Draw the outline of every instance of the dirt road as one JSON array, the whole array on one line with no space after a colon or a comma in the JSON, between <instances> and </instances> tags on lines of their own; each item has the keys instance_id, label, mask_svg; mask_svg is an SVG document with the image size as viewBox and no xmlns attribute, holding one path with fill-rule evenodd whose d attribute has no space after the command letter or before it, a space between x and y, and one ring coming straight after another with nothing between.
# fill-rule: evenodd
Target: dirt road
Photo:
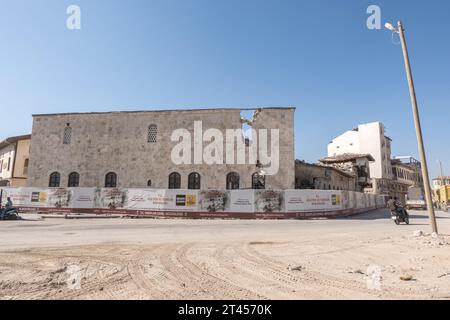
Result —
<instances>
[{"instance_id":1,"label":"dirt road","mask_svg":"<svg viewBox=\"0 0 450 320\"><path fill-rule=\"evenodd\" d=\"M49 219L37 221L0 222L0 299L404 299L429 298L450 300L450 215L440 212L438 221L442 235L435 239L432 235L416 236L412 234L418 230L429 232L428 221L424 212L412 212L411 226L397 226L389 220L387 211L378 211L347 219L303 221L138 220L120 219L82 220Z\"/></svg>"}]
</instances>

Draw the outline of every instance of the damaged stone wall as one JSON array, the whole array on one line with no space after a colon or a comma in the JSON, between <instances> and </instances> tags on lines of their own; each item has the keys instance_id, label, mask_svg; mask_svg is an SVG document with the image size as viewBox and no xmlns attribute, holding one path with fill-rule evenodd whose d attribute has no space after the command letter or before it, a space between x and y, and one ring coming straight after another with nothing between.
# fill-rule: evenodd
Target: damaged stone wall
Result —
<instances>
[{"instance_id":1,"label":"damaged stone wall","mask_svg":"<svg viewBox=\"0 0 450 320\"><path fill-rule=\"evenodd\" d=\"M295 163L295 171L296 189L337 190L356 191L356 177L352 177L343 172L341 173L331 166L327 166L311 164L297 160Z\"/></svg>"},{"instance_id":2,"label":"damaged stone wall","mask_svg":"<svg viewBox=\"0 0 450 320\"><path fill-rule=\"evenodd\" d=\"M117 173L117 186L127 188L144 188L151 179L151 188L168 188L168 177L171 172L178 172L181 176L181 189L188 189L188 175L194 171L201 175L201 189L224 189L226 184L226 175L230 172L237 172L240 177L240 189L248 189L252 187L252 174L257 171L254 164L233 165L229 164L209 165L205 164L175 165L171 160L171 151L176 143L171 141L171 136L174 130L182 128L187 129L194 137L194 121L202 121L203 132L210 128L219 129L225 138L226 129L240 129L242 125L241 120L241 109L211 109L207 110L192 110L96 113L34 115L33 125L28 186L39 187L48 187L49 175L53 172L59 172L61 176L60 187L67 187L69 173L78 172L80 176L80 187L104 187L106 173L111 172ZM252 125L253 129L279 129L280 139L279 172L275 175L266 177L266 189L293 189L295 180L294 167L294 108L265 108L260 110ZM148 127L156 124L157 130L156 142L148 142ZM64 129L69 124L71 128L71 140L69 144L63 144Z\"/></svg>"}]
</instances>

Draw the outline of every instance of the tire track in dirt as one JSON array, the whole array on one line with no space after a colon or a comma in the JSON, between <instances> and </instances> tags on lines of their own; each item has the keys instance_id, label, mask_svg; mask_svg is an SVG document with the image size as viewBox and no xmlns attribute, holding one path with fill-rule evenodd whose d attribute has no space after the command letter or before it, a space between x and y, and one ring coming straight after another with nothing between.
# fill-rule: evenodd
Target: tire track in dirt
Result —
<instances>
[{"instance_id":1,"label":"tire track in dirt","mask_svg":"<svg viewBox=\"0 0 450 320\"><path fill-rule=\"evenodd\" d=\"M332 250L325 252L320 252L316 254L310 254L310 256L329 255L327 254L341 253L354 256L354 252L350 251L353 250L358 249L358 254L359 260L363 260L365 262L372 261L371 264L375 266L382 263L378 263L373 261L383 261L384 257L382 253L375 250L373 250L373 243L349 247L338 250ZM377 297L381 297L385 299L398 299L412 297L421 297L421 289L403 288L399 286L388 285L384 282L381 282L381 290L369 290L366 284L366 290L372 294L375 293ZM384 241L390 241L389 237L378 241L377 244L378 245ZM321 273L319 273L327 277L332 277L328 275ZM340 259L345 261L345 258L341 256ZM367 251L368 247L372 249L371 251ZM332 278L338 279L341 281L338 277L334 277ZM346 283L348 281L342 280ZM380 268L384 268L381 265Z\"/></svg>"},{"instance_id":2,"label":"tire track in dirt","mask_svg":"<svg viewBox=\"0 0 450 320\"><path fill-rule=\"evenodd\" d=\"M133 257L128 253L134 250L134 247L123 249L119 249L115 247L110 248L106 247L95 247L93 251L85 255L85 250L81 249L84 254L80 254L80 257L95 262L100 254L102 262L109 263L117 268L117 272L111 275L102 277L98 279L91 280L87 287L88 290L87 295L94 295L95 297L113 299L122 299L123 295L130 292L129 283L132 277L128 274L127 267L129 261ZM86 284L82 288L84 292L86 288ZM85 293L80 293L80 295L85 295Z\"/></svg>"},{"instance_id":3,"label":"tire track in dirt","mask_svg":"<svg viewBox=\"0 0 450 320\"><path fill-rule=\"evenodd\" d=\"M87 297L94 298L110 299L112 300L121 298L117 293L122 286L129 280L128 276L125 272L124 265L115 261L113 262L108 259L94 259L81 256L80 258L84 260L84 264L86 264L86 268L82 269L86 273L89 267L93 264L95 269L100 269L98 277L90 278L83 277L81 280L81 289L64 290L58 293L58 295L63 299L82 299ZM101 268L106 266L106 270Z\"/></svg>"},{"instance_id":4,"label":"tire track in dirt","mask_svg":"<svg viewBox=\"0 0 450 320\"><path fill-rule=\"evenodd\" d=\"M217 245L212 246L215 248L212 252L205 254L205 252L198 252L198 254L193 254L198 257L202 257L202 262L198 263L194 263L191 261L197 268L213 277L220 279L233 286L236 287L240 294L239 295L238 299L268 299L268 297L263 295L259 290L255 290L255 283L252 283L252 285L244 285L246 278L244 277L235 278L237 270L229 270L223 266L223 261L218 260L217 257L218 257L217 252L223 249L222 245L217 246ZM205 251L205 248L199 248L200 251ZM190 248L192 253L196 248Z\"/></svg>"},{"instance_id":5,"label":"tire track in dirt","mask_svg":"<svg viewBox=\"0 0 450 320\"><path fill-rule=\"evenodd\" d=\"M187 257L187 252L195 245L191 243L179 245L171 250L170 254L163 255L161 261L165 269L178 279L183 289L183 297L194 299L241 299L246 296L253 296L253 292L249 292L244 288L240 287L228 282L227 280L219 278L205 271L191 261Z\"/></svg>"},{"instance_id":6,"label":"tire track in dirt","mask_svg":"<svg viewBox=\"0 0 450 320\"><path fill-rule=\"evenodd\" d=\"M246 245L243 245L235 247L237 254L245 259L248 264L255 266L264 266L262 273L265 274L265 277L275 279L281 286L281 293L284 297L289 292L287 299L292 299L293 296L303 298L313 298L320 297L317 290L316 290L310 286L305 285L305 277L300 273L295 274L291 271L287 271L287 266L281 263L275 264L271 263L265 259L260 259L250 254L246 249Z\"/></svg>"},{"instance_id":7,"label":"tire track in dirt","mask_svg":"<svg viewBox=\"0 0 450 320\"><path fill-rule=\"evenodd\" d=\"M177 291L174 283L176 280L168 274L162 267L152 264L150 272L146 270L144 266L148 264L149 259L145 249L135 255L136 260L133 261L128 264L127 269L133 282L143 291L148 295L155 299L177 299L182 297ZM159 261L165 249L162 245L158 245L152 252L153 261L158 260Z\"/></svg>"},{"instance_id":8,"label":"tire track in dirt","mask_svg":"<svg viewBox=\"0 0 450 320\"><path fill-rule=\"evenodd\" d=\"M228 278L223 279L216 276L210 273L208 273L190 260L187 258L187 253L194 245L186 245L183 251L181 251L180 260L184 266L188 268L192 272L202 276L209 280L217 285L218 289L222 289L222 294L229 295L231 299L249 299L249 297L254 297L255 293L247 290L239 285L231 283Z\"/></svg>"},{"instance_id":9,"label":"tire track in dirt","mask_svg":"<svg viewBox=\"0 0 450 320\"><path fill-rule=\"evenodd\" d=\"M47 250L47 252L42 252L38 251L31 253L26 252L27 256L36 257L40 258L32 260L27 264L27 268L31 268L38 276L42 271L44 262L48 262L47 265L53 265L59 269L52 271L47 271L47 277L44 281L30 282L17 287L15 295L19 292L22 299L74 299L88 296L92 293L108 299L118 299L119 297L115 294L117 291L117 286L126 280L123 276L123 267L116 259L105 257L99 260L98 255L82 254L77 255L76 250L66 253L67 250ZM81 278L81 289L69 289L66 282L70 275L63 277L64 270L67 265L80 265L82 274L93 268L99 270L102 276L96 279L86 278ZM16 268L23 268L23 265L17 263ZM111 290L105 290L105 286L111 288Z\"/></svg>"},{"instance_id":10,"label":"tire track in dirt","mask_svg":"<svg viewBox=\"0 0 450 320\"><path fill-rule=\"evenodd\" d=\"M294 292L298 292L299 288L295 279L286 280L278 275L278 270L271 270L264 264L257 263L251 259L248 259L238 245L234 244L235 245L225 245L221 248L219 248L215 254L222 267L226 269L227 273L241 283L251 288L258 288L253 290L261 293L265 299L274 298L274 297L279 298L291 299Z\"/></svg>"},{"instance_id":11,"label":"tire track in dirt","mask_svg":"<svg viewBox=\"0 0 450 320\"><path fill-rule=\"evenodd\" d=\"M355 292L366 295L370 294L367 288L363 285L351 280L344 280L315 271L307 270L301 270L298 275L298 276L302 283L306 284L314 292L323 297L325 292L327 297L331 293L338 296L346 295L350 292L353 297ZM277 269L286 269L287 266L281 262L261 253L248 243L244 247L245 252L248 254L249 259L252 259L256 262L262 263L263 262L272 268Z\"/></svg>"},{"instance_id":12,"label":"tire track in dirt","mask_svg":"<svg viewBox=\"0 0 450 320\"><path fill-rule=\"evenodd\" d=\"M382 284L381 291L368 289L366 282L358 282L354 280L344 279L317 271L309 270L302 270L300 274L304 274L305 278L311 286L319 287L321 291L325 290L338 296L355 297L359 297L356 294L367 296L378 297L381 295L390 298L399 298L407 296L416 296L418 295L408 290ZM280 267L284 265L281 262L270 257L264 254L247 244L246 249L254 258L260 261L265 261L269 264L275 267Z\"/></svg>"}]
</instances>

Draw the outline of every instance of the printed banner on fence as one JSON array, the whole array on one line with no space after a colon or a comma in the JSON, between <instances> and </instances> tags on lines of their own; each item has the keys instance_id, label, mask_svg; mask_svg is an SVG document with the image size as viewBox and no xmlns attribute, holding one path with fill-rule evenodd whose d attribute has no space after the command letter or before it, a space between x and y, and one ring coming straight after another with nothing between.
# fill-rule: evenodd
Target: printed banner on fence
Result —
<instances>
[{"instance_id":1,"label":"printed banner on fence","mask_svg":"<svg viewBox=\"0 0 450 320\"><path fill-rule=\"evenodd\" d=\"M255 205L254 191L252 190L231 190L230 193L231 197L229 211L234 212L254 212L254 203Z\"/></svg>"},{"instance_id":2,"label":"printed banner on fence","mask_svg":"<svg viewBox=\"0 0 450 320\"><path fill-rule=\"evenodd\" d=\"M109 188L102 189L97 189L95 197L95 208L102 208L117 209L124 208L127 198L127 189Z\"/></svg>"},{"instance_id":3,"label":"printed banner on fence","mask_svg":"<svg viewBox=\"0 0 450 320\"><path fill-rule=\"evenodd\" d=\"M199 192L199 211L216 212L220 212L229 211L230 205L230 191L222 190L207 190Z\"/></svg>"},{"instance_id":4,"label":"printed banner on fence","mask_svg":"<svg viewBox=\"0 0 450 320\"><path fill-rule=\"evenodd\" d=\"M362 193L356 193L356 208L360 209L361 208L365 208L367 204L366 203L366 195Z\"/></svg>"},{"instance_id":5,"label":"printed banner on fence","mask_svg":"<svg viewBox=\"0 0 450 320\"><path fill-rule=\"evenodd\" d=\"M383 196L347 191L316 190L192 190L143 189L91 188L18 188L4 187L3 191L2 204L6 204L6 198L10 196L14 206L19 207L54 208L97 208L166 211L179 212L187 211L218 212L238 212L247 213L254 212L263 213L296 212L317 212L336 211L346 209L361 209L384 205L385 201Z\"/></svg>"},{"instance_id":6,"label":"printed banner on fence","mask_svg":"<svg viewBox=\"0 0 450 320\"><path fill-rule=\"evenodd\" d=\"M197 211L197 197L198 199L197 191L193 190L177 190L155 189L128 189L127 193L127 197L125 208L130 209L137 209L160 210L162 211L166 210L173 211L179 210L186 211Z\"/></svg>"},{"instance_id":7,"label":"printed banner on fence","mask_svg":"<svg viewBox=\"0 0 450 320\"><path fill-rule=\"evenodd\" d=\"M342 200L342 195L340 191L333 191L311 190L286 190L285 193L286 212L309 212L316 211L339 210L343 209L344 207Z\"/></svg>"},{"instance_id":8,"label":"printed banner on fence","mask_svg":"<svg viewBox=\"0 0 450 320\"><path fill-rule=\"evenodd\" d=\"M255 200L254 199L255 207L255 212L264 212L268 213L273 212L280 212L284 211L284 191L267 190L255 190L254 194Z\"/></svg>"},{"instance_id":9,"label":"printed banner on fence","mask_svg":"<svg viewBox=\"0 0 450 320\"><path fill-rule=\"evenodd\" d=\"M68 208L72 199L72 190L65 188L57 188L53 189L49 189L48 192L47 206L49 207L56 208Z\"/></svg>"},{"instance_id":10,"label":"printed banner on fence","mask_svg":"<svg viewBox=\"0 0 450 320\"><path fill-rule=\"evenodd\" d=\"M72 191L70 205L69 203L70 208L93 208L95 204L95 196L97 192L97 188L70 188Z\"/></svg>"}]
</instances>

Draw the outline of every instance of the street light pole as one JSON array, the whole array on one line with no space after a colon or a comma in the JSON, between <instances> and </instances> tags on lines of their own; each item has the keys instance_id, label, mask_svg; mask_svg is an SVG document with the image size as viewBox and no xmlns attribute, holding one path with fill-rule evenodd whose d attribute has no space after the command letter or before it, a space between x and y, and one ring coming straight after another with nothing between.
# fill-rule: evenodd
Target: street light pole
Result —
<instances>
[{"instance_id":1,"label":"street light pole","mask_svg":"<svg viewBox=\"0 0 450 320\"><path fill-rule=\"evenodd\" d=\"M442 166L442 162L443 161L439 160L440 168L441 182L443 187L445 185L444 180L444 178Z\"/></svg>"},{"instance_id":2,"label":"street light pole","mask_svg":"<svg viewBox=\"0 0 450 320\"><path fill-rule=\"evenodd\" d=\"M433 232L438 233L437 225L436 220L434 209L432 202L431 190L430 185L429 176L425 151L422 134L420 119L417 103L417 101L412 73L410 63L408 51L404 33L404 29L401 20L398 23L398 32L400 36L403 53L408 81L410 91L413 115L417 138L420 157L422 165L422 172L424 183L425 194L428 210L429 217Z\"/></svg>"}]
</instances>

